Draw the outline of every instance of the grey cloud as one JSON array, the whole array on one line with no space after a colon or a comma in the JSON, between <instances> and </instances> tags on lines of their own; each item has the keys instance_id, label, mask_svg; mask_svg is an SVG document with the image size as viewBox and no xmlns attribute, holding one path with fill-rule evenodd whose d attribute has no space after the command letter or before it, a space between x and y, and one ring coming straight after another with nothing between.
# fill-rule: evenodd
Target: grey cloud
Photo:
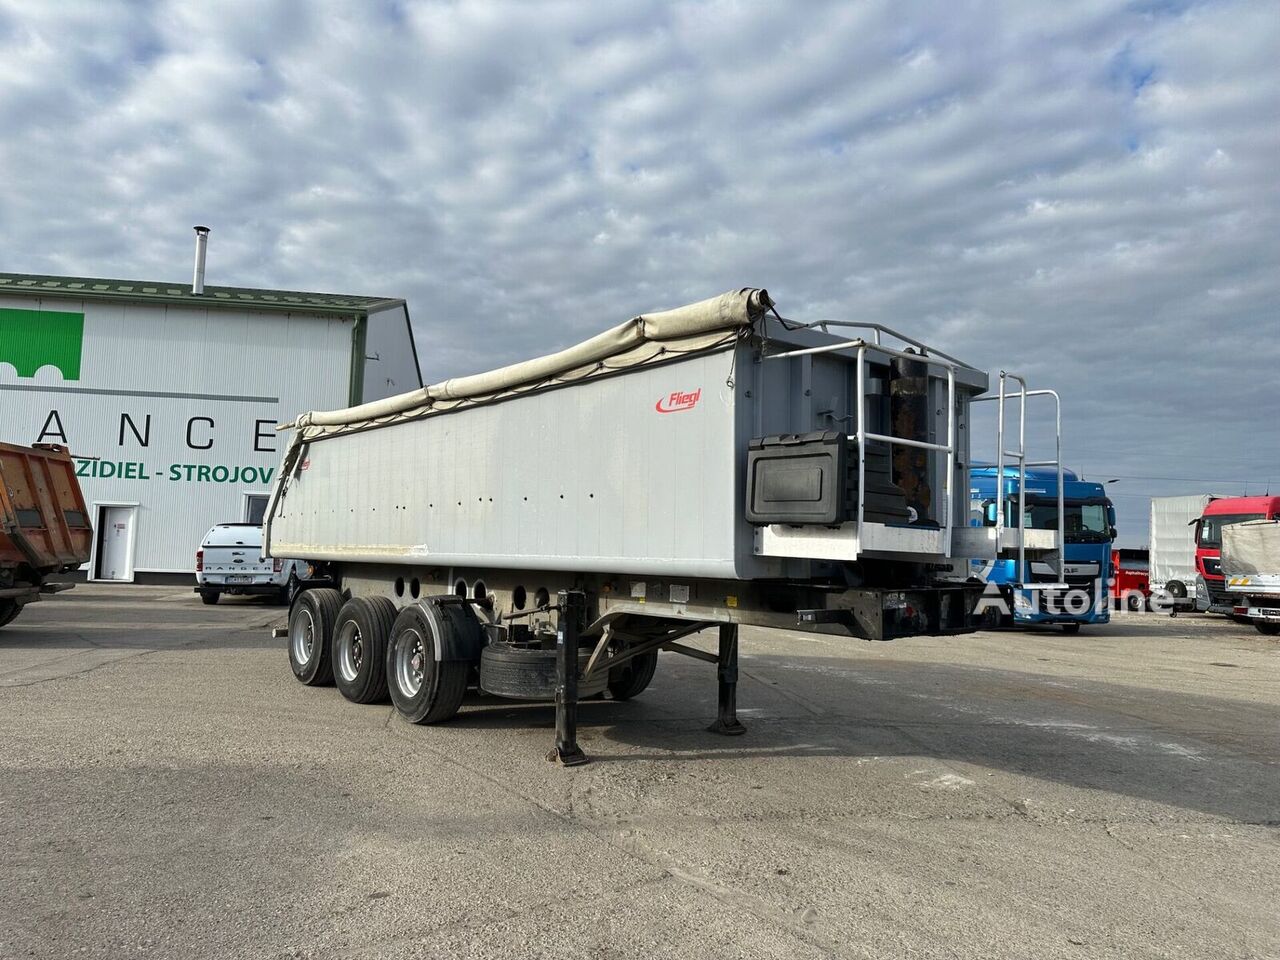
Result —
<instances>
[{"instance_id":1,"label":"grey cloud","mask_svg":"<svg viewBox=\"0 0 1280 960\"><path fill-rule=\"evenodd\" d=\"M789 315L853 317L898 326L989 369L1014 368L1064 393L1067 461L1091 474L1280 480L1280 428L1268 413L1279 352L1277 182L1280 25L1267 5L1242 3L937 4L910 8L890 3L779 5L720 3L444 3L42 4L0 0L1 264L4 269L179 279L186 275L190 223L212 224L211 280L407 296L428 378L461 373L557 347L628 315L751 283L768 285ZM1195 492L1195 485L1126 480L1114 488L1131 543L1143 539L1145 494Z\"/></svg>"}]
</instances>

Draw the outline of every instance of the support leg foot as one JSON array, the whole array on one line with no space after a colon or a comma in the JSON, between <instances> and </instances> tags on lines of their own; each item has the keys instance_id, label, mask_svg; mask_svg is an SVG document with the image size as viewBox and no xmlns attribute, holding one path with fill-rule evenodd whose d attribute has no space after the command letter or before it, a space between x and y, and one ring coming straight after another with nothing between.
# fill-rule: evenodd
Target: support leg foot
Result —
<instances>
[{"instance_id":1,"label":"support leg foot","mask_svg":"<svg viewBox=\"0 0 1280 960\"><path fill-rule=\"evenodd\" d=\"M707 728L709 732L727 736L733 736L745 734L748 730L745 726L735 719L727 722L718 720Z\"/></svg>"},{"instance_id":2,"label":"support leg foot","mask_svg":"<svg viewBox=\"0 0 1280 960\"><path fill-rule=\"evenodd\" d=\"M738 720L736 710L736 690L738 675L738 628L736 624L722 624L719 629L719 646L717 672L718 684L718 718L707 730L722 735L731 736L744 734L747 730Z\"/></svg>"},{"instance_id":3,"label":"support leg foot","mask_svg":"<svg viewBox=\"0 0 1280 960\"><path fill-rule=\"evenodd\" d=\"M546 756L547 760L560 766L569 767L587 764L591 761L580 748L575 746L573 752L563 752L558 748L549 751Z\"/></svg>"}]
</instances>

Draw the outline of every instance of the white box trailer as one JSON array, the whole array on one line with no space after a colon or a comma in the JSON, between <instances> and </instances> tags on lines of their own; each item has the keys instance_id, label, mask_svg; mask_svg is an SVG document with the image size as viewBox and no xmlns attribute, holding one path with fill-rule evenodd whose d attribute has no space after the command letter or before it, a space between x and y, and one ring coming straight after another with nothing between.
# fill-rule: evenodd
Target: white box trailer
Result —
<instances>
[{"instance_id":1,"label":"white box trailer","mask_svg":"<svg viewBox=\"0 0 1280 960\"><path fill-rule=\"evenodd\" d=\"M290 663L303 683L334 682L353 701L390 697L410 721L433 722L453 716L469 683L495 695L558 699L558 755L576 757L571 720L577 696L606 690L616 698L632 697L649 683L659 648L713 660L719 665L721 732L741 732L733 707L738 623L841 630L873 639L971 630L980 582L946 578L956 559L1016 548L1022 532L968 528L968 403L989 388L987 374L882 327L868 326L866 338L848 339L830 331L853 323L798 324L780 318L763 289L746 288L686 307L640 316L557 354L346 410L302 415L295 420L264 525L266 553L309 561L313 578L291 608ZM678 641L711 625L720 629L719 653L712 657ZM1020 544L1039 556L1057 548L1052 532L1036 531L1044 543ZM578 662L578 637L592 645Z\"/></svg>"},{"instance_id":2,"label":"white box trailer","mask_svg":"<svg viewBox=\"0 0 1280 960\"><path fill-rule=\"evenodd\" d=\"M1179 604L1193 604L1196 596L1197 569L1194 524L1203 514L1205 506L1216 497L1209 494L1192 495L1151 498L1150 519L1149 585L1153 596L1176 609Z\"/></svg>"},{"instance_id":3,"label":"white box trailer","mask_svg":"<svg viewBox=\"0 0 1280 960\"><path fill-rule=\"evenodd\" d=\"M1233 613L1238 617L1246 617L1260 633L1273 636L1280 633L1280 520L1263 519L1223 525L1220 561L1228 595L1234 599Z\"/></svg>"}]
</instances>

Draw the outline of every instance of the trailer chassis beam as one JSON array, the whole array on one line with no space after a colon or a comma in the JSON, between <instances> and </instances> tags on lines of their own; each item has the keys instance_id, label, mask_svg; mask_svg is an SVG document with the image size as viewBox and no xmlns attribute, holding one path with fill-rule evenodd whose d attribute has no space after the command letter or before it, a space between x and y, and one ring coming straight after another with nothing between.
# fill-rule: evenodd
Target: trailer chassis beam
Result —
<instances>
[{"instance_id":1,"label":"trailer chassis beam","mask_svg":"<svg viewBox=\"0 0 1280 960\"><path fill-rule=\"evenodd\" d=\"M669 648L682 653L689 648L678 649L676 641L717 624L704 621L689 622L675 621L681 625L659 637L639 637L625 632L610 625L605 628L583 672L584 679L603 669L611 669L628 660L656 649ZM628 644L627 648L609 657L605 655L612 640L621 640Z\"/></svg>"}]
</instances>

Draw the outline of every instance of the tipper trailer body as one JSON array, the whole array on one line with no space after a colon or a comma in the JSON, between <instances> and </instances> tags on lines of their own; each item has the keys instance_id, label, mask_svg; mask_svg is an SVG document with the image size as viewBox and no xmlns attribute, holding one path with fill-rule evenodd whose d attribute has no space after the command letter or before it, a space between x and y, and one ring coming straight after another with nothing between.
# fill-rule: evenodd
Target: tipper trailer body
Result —
<instances>
[{"instance_id":1,"label":"tipper trailer body","mask_svg":"<svg viewBox=\"0 0 1280 960\"><path fill-rule=\"evenodd\" d=\"M71 588L72 584L48 582L48 576L74 571L89 560L93 536L84 499L76 477L74 462L65 447L51 444L39 444L29 447L0 443L0 627L12 621L26 604L40 600L44 595Z\"/></svg>"},{"instance_id":2,"label":"tipper trailer body","mask_svg":"<svg viewBox=\"0 0 1280 960\"><path fill-rule=\"evenodd\" d=\"M738 623L846 631L873 639L971 630L980 583L968 577L968 559L1019 548L1045 557L1057 549L1056 531L968 528L968 404L988 388L987 374L881 327L832 322L804 325L781 319L764 290L748 288L675 310L640 316L560 353L343 411L303 414L294 423L263 529L266 554L309 561L314 573L290 612L290 661L304 683L333 679L352 700L375 696L385 688L409 719L433 721L452 715L467 683L507 696L567 696L555 656L582 636L592 652L558 659L573 681L628 697L647 684L658 648L714 660L720 667L722 729L738 730L731 708ZM720 627L720 651L712 656L678 640L712 625ZM860 325L869 335L851 340L832 331Z\"/></svg>"}]
</instances>

